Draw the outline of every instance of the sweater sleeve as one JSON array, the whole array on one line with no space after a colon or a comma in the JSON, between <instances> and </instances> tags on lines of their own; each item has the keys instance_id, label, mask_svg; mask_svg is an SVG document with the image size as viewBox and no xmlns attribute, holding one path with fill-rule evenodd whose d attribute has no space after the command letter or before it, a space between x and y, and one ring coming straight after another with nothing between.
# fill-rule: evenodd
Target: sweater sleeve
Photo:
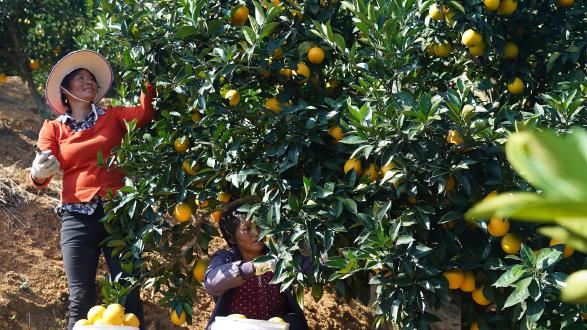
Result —
<instances>
[{"instance_id":1,"label":"sweater sleeve","mask_svg":"<svg viewBox=\"0 0 587 330\"><path fill-rule=\"evenodd\" d=\"M52 155L57 156L59 148L59 145L55 131L55 126L50 120L45 120L39 134L37 145L41 151L45 151L50 150ZM41 184L39 184L33 180L31 172L28 176L30 184L40 189L45 187L51 182L51 177L47 178L45 182Z\"/></svg>"},{"instance_id":2,"label":"sweater sleeve","mask_svg":"<svg viewBox=\"0 0 587 330\"><path fill-rule=\"evenodd\" d=\"M218 251L212 258L205 274L204 284L204 288L207 293L215 297L221 295L230 289L243 285L246 280L254 276L254 267L252 262L232 261L227 251Z\"/></svg>"},{"instance_id":3,"label":"sweater sleeve","mask_svg":"<svg viewBox=\"0 0 587 330\"><path fill-rule=\"evenodd\" d=\"M133 119L137 119L137 127L141 127L149 123L153 119L154 115L154 110L152 104L153 99L156 97L156 88L149 83L146 83L146 94L141 90L140 102L140 106L128 107L114 107L115 112L116 110L117 119L121 127L125 127L124 121L132 121Z\"/></svg>"}]
</instances>

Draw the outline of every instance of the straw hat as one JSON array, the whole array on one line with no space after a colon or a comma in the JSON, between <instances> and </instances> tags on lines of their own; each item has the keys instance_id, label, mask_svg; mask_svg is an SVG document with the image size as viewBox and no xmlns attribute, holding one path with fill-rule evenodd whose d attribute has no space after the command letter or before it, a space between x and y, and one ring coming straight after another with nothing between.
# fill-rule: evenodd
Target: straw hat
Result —
<instances>
[{"instance_id":1,"label":"straw hat","mask_svg":"<svg viewBox=\"0 0 587 330\"><path fill-rule=\"evenodd\" d=\"M61 115L65 113L66 109L61 100L61 92L60 87L64 77L76 69L83 68L88 70L95 76L98 86L96 97L93 101L96 103L106 95L112 84L113 78L113 74L111 66L105 58L96 52L89 50L78 50L68 54L58 61L51 71L46 82L45 93L46 102L56 114Z\"/></svg>"}]
</instances>

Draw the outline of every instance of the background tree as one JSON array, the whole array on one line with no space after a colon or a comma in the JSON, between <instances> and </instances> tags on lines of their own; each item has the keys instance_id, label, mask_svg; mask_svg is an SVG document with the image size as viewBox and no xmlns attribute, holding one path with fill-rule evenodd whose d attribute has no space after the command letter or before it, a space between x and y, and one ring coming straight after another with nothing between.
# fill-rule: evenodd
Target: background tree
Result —
<instances>
[{"instance_id":1,"label":"background tree","mask_svg":"<svg viewBox=\"0 0 587 330\"><path fill-rule=\"evenodd\" d=\"M92 20L89 10L92 6L92 2L83 0L69 1L27 0L8 0L0 2L0 42L2 46L0 50L0 72L4 75L18 75L26 82L34 99L38 111L44 117L48 117L50 112L42 95L47 74L56 61L69 52L77 48L74 38L84 30Z\"/></svg>"}]
</instances>

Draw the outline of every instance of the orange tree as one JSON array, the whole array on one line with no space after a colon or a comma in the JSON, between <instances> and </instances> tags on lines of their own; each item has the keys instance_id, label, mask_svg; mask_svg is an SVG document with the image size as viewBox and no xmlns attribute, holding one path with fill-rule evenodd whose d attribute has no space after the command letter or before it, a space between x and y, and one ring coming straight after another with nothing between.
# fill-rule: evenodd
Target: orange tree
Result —
<instances>
[{"instance_id":1,"label":"orange tree","mask_svg":"<svg viewBox=\"0 0 587 330\"><path fill-rule=\"evenodd\" d=\"M536 226L494 218L477 226L465 224L461 217L469 207L493 191L532 189L511 170L504 156L503 143L511 131L548 126L563 132L585 121L585 37L580 34L585 7L579 2L566 9L531 1L519 12L542 12L536 20L515 15L504 18L486 12L478 1L436 3L440 10L429 10L433 2L397 1L184 1L173 7L167 0L99 2L97 34L84 43L100 46L103 53L121 65L119 94L124 97L148 78L158 85L157 118L147 130L137 130L128 122L129 133L113 157L103 161L128 171L127 185L108 205L109 243L123 259L126 271L137 271L143 284L164 296L160 302L172 308L172 320L191 319L191 305L199 298L201 276L210 240L217 235L216 222L226 205L240 205L258 224L273 255L280 257L274 280L303 298L303 288L310 288L315 299L320 299L324 285L330 283L342 297L368 302L371 286L375 287L374 309L378 326L388 322L405 329L426 327L436 319L429 311L449 301L462 306L464 324L473 328L580 328L581 307L560 302L557 293L565 275L586 259L577 253L566 258L535 232ZM567 22L547 25L555 42L537 45L519 51L517 64L502 61L496 48L509 30L497 29L514 18L523 19L526 32L539 33L549 19ZM470 48L485 44L482 59L455 53L463 34ZM298 260L304 253L314 257L314 271L300 275ZM522 94L517 82L506 92L511 70L525 70ZM550 68L523 64L527 55ZM541 83L530 84L530 68L536 69ZM531 258L531 249L543 248L538 259ZM326 251L330 258L321 266L318 256ZM450 25L428 17L449 17ZM532 276L507 275L519 270ZM473 27L484 34L463 33ZM492 35L479 27L495 27Z\"/></svg>"},{"instance_id":2,"label":"orange tree","mask_svg":"<svg viewBox=\"0 0 587 330\"><path fill-rule=\"evenodd\" d=\"M76 47L75 37L91 22L88 2L81 0L75 1L7 0L0 3L0 53L0 83L4 82L6 75L18 75L26 82L36 104L37 109L41 115L48 116L48 109L42 96L45 81L52 64L62 56Z\"/></svg>"}]
</instances>

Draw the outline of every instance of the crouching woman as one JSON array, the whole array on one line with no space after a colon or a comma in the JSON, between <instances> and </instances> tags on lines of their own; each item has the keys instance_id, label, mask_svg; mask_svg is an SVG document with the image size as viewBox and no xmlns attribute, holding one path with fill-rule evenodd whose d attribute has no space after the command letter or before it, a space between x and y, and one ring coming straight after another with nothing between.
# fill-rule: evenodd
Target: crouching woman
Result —
<instances>
[{"instance_id":1,"label":"crouching woman","mask_svg":"<svg viewBox=\"0 0 587 330\"><path fill-rule=\"evenodd\" d=\"M275 259L259 263L253 263L253 260L268 253L268 249L264 243L258 241L259 233L254 223L246 220L246 214L235 211L224 212L219 223L221 231L229 247L228 249L219 251L213 255L205 275L204 286L206 292L213 296L215 301L215 308L208 323L207 329L211 329L216 316L225 316L233 314L241 314L251 319L267 320L273 317L280 317L290 324L290 329L297 330L308 329L308 325L302 310L290 292L281 293L279 284L269 284L273 277L276 263ZM311 267L311 258L305 257L302 267L302 271L307 272Z\"/></svg>"}]
</instances>

